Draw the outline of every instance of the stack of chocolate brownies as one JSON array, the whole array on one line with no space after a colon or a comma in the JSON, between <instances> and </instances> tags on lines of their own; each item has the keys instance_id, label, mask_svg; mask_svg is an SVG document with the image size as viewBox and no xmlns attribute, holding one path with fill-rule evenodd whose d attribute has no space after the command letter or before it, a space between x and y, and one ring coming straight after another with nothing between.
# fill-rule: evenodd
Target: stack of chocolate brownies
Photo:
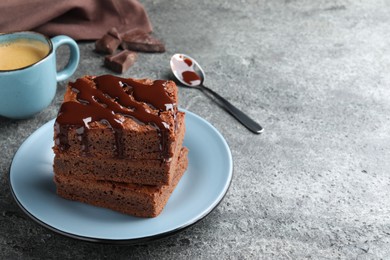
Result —
<instances>
[{"instance_id":1,"label":"stack of chocolate brownies","mask_svg":"<svg viewBox=\"0 0 390 260\"><path fill-rule=\"evenodd\" d=\"M86 76L69 83L54 126L54 178L57 188L57 192L61 197L115 210L123 213L141 217L154 217L160 214L187 167L188 163L187 155L188 150L182 146L185 132L184 112L178 111L177 87L173 81L124 78L108 75L101 76Z\"/></svg>"}]
</instances>

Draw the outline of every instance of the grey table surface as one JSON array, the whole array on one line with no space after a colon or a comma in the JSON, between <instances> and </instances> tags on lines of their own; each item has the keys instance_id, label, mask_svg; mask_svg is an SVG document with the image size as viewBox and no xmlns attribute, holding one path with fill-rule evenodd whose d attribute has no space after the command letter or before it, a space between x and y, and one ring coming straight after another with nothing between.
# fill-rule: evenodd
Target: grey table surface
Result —
<instances>
[{"instance_id":1,"label":"grey table surface","mask_svg":"<svg viewBox=\"0 0 390 260\"><path fill-rule=\"evenodd\" d=\"M286 259L390 259L390 4L384 0L348 1L344 0L322 1L286 0L265 1L261 0L221 1L175 1L144 0L144 5L154 26L154 34L166 42L167 52L162 54L140 54L137 63L123 76L161 78L167 77L170 56L177 52L186 53L198 59L207 73L206 85L215 90L264 126L265 133L255 136L200 91L180 88L180 106L203 117L216 127L227 140L234 159L234 176L229 190L223 201L212 213L192 227L172 236L151 243L126 246L104 245L78 241L55 233L37 224L24 214L14 201L8 183L8 171L14 154L25 139L43 124L55 117L67 82L60 82L55 99L47 109L28 120L12 120L0 118L1 183L0 196L0 259L50 258L95 259L105 258L124 259L130 258L143 259ZM81 60L78 70L71 80L87 74L111 73L102 66L102 56L93 52L94 44L90 42L81 42ZM67 49L58 52L60 64L67 58Z\"/></svg>"}]
</instances>

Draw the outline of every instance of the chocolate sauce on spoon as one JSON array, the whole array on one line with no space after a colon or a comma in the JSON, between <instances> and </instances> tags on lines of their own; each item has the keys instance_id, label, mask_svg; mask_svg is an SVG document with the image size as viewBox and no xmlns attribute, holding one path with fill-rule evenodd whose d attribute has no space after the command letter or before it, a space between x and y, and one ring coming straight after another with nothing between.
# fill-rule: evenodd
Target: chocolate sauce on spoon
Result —
<instances>
[{"instance_id":1,"label":"chocolate sauce on spoon","mask_svg":"<svg viewBox=\"0 0 390 260\"><path fill-rule=\"evenodd\" d=\"M200 81L201 80L198 74L197 74L193 71L188 70L183 72L182 71L182 76L184 81L189 84L191 85L193 84L192 82Z\"/></svg>"},{"instance_id":2,"label":"chocolate sauce on spoon","mask_svg":"<svg viewBox=\"0 0 390 260\"><path fill-rule=\"evenodd\" d=\"M171 59L171 68L172 66L175 68L176 72L187 85L191 86L195 86L200 85L201 81L201 77L196 73L195 68L193 61L189 58L187 58L183 56L178 56L178 58L176 59Z\"/></svg>"}]
</instances>

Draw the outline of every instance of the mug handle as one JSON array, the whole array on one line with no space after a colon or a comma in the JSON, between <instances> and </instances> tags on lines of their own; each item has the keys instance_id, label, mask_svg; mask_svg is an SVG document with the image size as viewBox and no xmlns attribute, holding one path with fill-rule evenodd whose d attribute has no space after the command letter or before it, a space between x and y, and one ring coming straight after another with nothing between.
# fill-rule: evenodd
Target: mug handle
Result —
<instances>
[{"instance_id":1,"label":"mug handle","mask_svg":"<svg viewBox=\"0 0 390 260\"><path fill-rule=\"evenodd\" d=\"M61 36L56 36L52 38L51 39L53 46L53 51L56 52L57 48L62 45L68 45L70 49L70 57L68 62L64 69L61 69L63 70L57 72L56 78L57 82L65 80L70 77L74 73L77 68L79 62L80 56L80 54L79 49L77 44L73 39L69 37L64 35L59 35Z\"/></svg>"}]
</instances>

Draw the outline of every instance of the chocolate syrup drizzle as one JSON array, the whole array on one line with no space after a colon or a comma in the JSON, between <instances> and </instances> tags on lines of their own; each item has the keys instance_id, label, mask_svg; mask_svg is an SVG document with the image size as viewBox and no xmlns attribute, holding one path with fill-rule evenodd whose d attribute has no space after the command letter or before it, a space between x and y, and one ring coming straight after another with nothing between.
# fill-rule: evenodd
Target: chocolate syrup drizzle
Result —
<instances>
[{"instance_id":1,"label":"chocolate syrup drizzle","mask_svg":"<svg viewBox=\"0 0 390 260\"><path fill-rule=\"evenodd\" d=\"M189 67L193 65L191 64L193 64L191 59L187 58L184 58L183 60Z\"/></svg>"},{"instance_id":2,"label":"chocolate syrup drizzle","mask_svg":"<svg viewBox=\"0 0 390 260\"><path fill-rule=\"evenodd\" d=\"M183 72L182 71L182 76L184 81L189 84L192 85L192 82L196 81L200 81L201 79L199 75L196 72L188 70Z\"/></svg>"},{"instance_id":3,"label":"chocolate syrup drizzle","mask_svg":"<svg viewBox=\"0 0 390 260\"><path fill-rule=\"evenodd\" d=\"M122 158L124 153L124 148L121 141L123 133L123 116L128 117L141 124L150 125L158 129L161 140L162 159L169 159L168 144L169 124L163 121L160 116L160 112L171 110L175 116L178 108L172 99L165 90L166 81L162 80L156 80L150 85L137 82L131 79L122 78L110 75L102 75L104 76L91 77L91 81L80 79L73 83L69 83L72 91L76 93L76 98L78 102L72 101L63 103L59 111L59 114L55 123L56 139L56 143L62 151L69 149L68 133L69 129L76 127L76 131L82 144L83 154L88 155L88 140L86 137L89 127L88 123L96 121L106 125L114 131L116 143L116 153L117 157ZM153 113L145 104L154 109L159 111L158 114Z\"/></svg>"}]
</instances>

